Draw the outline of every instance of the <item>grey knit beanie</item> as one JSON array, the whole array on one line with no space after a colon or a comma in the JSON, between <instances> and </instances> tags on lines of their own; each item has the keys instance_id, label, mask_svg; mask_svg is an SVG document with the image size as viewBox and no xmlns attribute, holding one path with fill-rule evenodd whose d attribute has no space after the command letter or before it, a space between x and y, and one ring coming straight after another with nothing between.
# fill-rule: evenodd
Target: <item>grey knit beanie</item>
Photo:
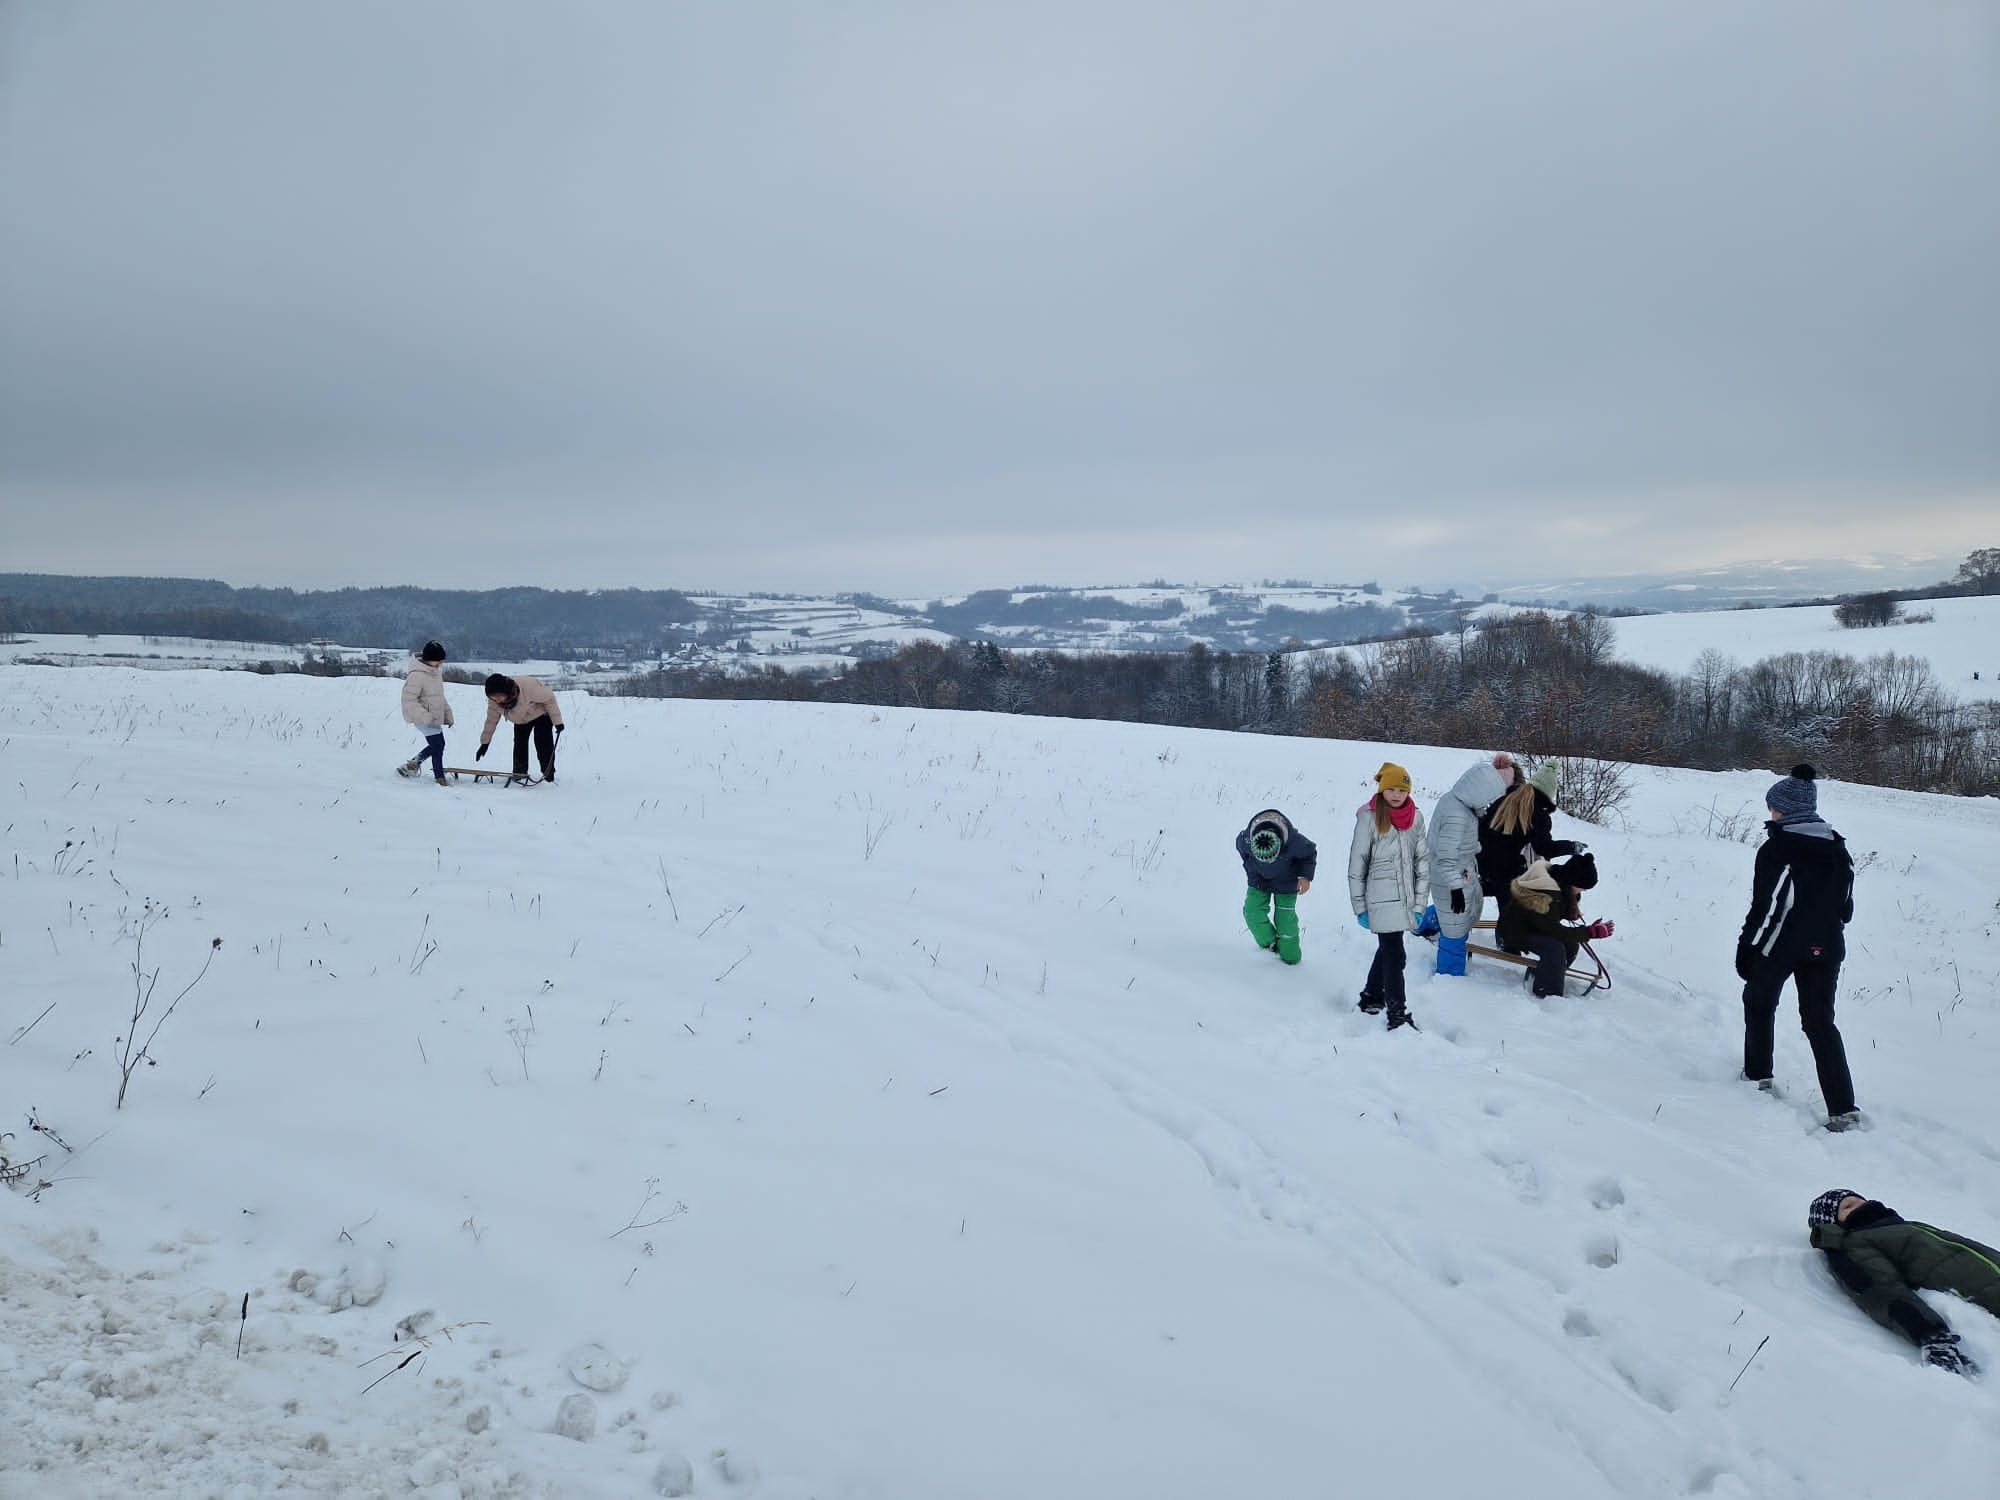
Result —
<instances>
[{"instance_id":1,"label":"grey knit beanie","mask_svg":"<svg viewBox=\"0 0 2000 1500\"><path fill-rule=\"evenodd\" d=\"M1767 805L1781 816L1811 815L1817 812L1816 770L1809 764L1802 763L1793 767L1790 774L1773 784L1766 796Z\"/></svg>"}]
</instances>

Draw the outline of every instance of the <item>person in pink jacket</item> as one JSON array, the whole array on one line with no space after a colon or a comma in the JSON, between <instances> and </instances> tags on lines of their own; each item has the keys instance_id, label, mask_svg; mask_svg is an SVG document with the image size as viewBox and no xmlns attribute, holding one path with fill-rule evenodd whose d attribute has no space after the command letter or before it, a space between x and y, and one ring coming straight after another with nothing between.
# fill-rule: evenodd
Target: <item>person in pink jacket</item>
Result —
<instances>
[{"instance_id":1,"label":"person in pink jacket","mask_svg":"<svg viewBox=\"0 0 2000 1500\"><path fill-rule=\"evenodd\" d=\"M525 779L528 773L528 746L533 737L544 782L555 780L555 747L564 729L562 715L554 693L534 677L493 674L486 679L484 689L489 705L476 759L483 758L502 716L514 725L513 775Z\"/></svg>"},{"instance_id":2,"label":"person in pink jacket","mask_svg":"<svg viewBox=\"0 0 2000 1500\"><path fill-rule=\"evenodd\" d=\"M431 639L412 658L402 691L401 702L403 718L423 736L424 748L397 769L400 774L409 778L417 775L426 756L431 759L435 781L440 787L447 784L444 774L444 730L456 723L444 689L440 666L446 658L446 651L441 643Z\"/></svg>"}]
</instances>

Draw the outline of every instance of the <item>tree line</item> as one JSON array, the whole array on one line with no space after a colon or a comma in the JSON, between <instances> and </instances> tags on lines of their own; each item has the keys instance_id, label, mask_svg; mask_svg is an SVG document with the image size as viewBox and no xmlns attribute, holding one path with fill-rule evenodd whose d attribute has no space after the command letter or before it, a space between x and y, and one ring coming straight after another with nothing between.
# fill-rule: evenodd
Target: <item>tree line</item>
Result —
<instances>
[{"instance_id":1,"label":"tree line","mask_svg":"<svg viewBox=\"0 0 2000 1500\"><path fill-rule=\"evenodd\" d=\"M1961 703L1935 680L1926 661L1892 652L1860 659L1829 651L1785 653L1746 666L1708 650L1687 674L1665 673L1614 659L1615 626L1601 615L1527 612L1443 632L1413 629L1387 641L1335 651L1232 653L1195 645L1181 652L1087 653L1006 650L991 642L918 643L832 673L770 668L745 676L666 667L595 690L633 696L833 702L934 709L963 709L1408 744L1501 745L1524 753L1706 769L1785 765L1807 758L1835 778L1903 788L1977 795L2000 793L2000 705Z\"/></svg>"},{"instance_id":2,"label":"tree line","mask_svg":"<svg viewBox=\"0 0 2000 1500\"><path fill-rule=\"evenodd\" d=\"M286 588L236 588L215 580L0 574L0 633L161 635L249 643L299 643L323 638L357 645L418 644L431 637L448 640L455 655L516 658L563 654L573 647L642 646L649 650L692 638L703 610L678 590L557 591L526 587L485 590L438 590L409 587L299 591Z\"/></svg>"}]
</instances>

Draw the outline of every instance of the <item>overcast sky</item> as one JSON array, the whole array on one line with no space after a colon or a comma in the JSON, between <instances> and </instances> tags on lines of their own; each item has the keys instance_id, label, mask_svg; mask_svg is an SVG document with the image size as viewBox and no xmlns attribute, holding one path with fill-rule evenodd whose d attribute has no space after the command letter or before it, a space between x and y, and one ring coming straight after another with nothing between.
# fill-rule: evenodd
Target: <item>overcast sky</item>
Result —
<instances>
[{"instance_id":1,"label":"overcast sky","mask_svg":"<svg viewBox=\"0 0 2000 1500\"><path fill-rule=\"evenodd\" d=\"M1016 583L1367 577L1446 584L1869 550L1965 552L2000 532L2000 8L1991 0L1429 0L819 3L0 0L0 571L199 574L241 583L752 587L928 593Z\"/></svg>"}]
</instances>

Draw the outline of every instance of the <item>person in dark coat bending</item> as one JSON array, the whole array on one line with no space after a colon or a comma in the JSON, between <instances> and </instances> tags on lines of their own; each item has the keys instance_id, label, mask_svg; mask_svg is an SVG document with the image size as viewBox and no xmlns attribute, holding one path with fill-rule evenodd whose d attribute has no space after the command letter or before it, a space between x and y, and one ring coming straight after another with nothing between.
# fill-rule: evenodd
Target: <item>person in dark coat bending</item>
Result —
<instances>
[{"instance_id":1,"label":"person in dark coat bending","mask_svg":"<svg viewBox=\"0 0 2000 1500\"><path fill-rule=\"evenodd\" d=\"M1843 1042L1834 1018L1836 988L1844 950L1844 928L1853 916L1853 862L1840 835L1817 815L1816 771L1802 763L1767 792L1767 839L1757 852L1750 908L1736 946L1735 969L1743 983L1744 1039L1743 1076L1769 1091L1773 1077L1775 1013L1786 979L1794 981L1804 1034L1811 1045L1830 1130L1842 1131L1861 1123Z\"/></svg>"},{"instance_id":2,"label":"person in dark coat bending","mask_svg":"<svg viewBox=\"0 0 2000 1500\"><path fill-rule=\"evenodd\" d=\"M1918 1347L1926 1364L1960 1374L1977 1374L1977 1365L1959 1349L1959 1337L1944 1318L1914 1293L1916 1288L1953 1293L2000 1317L2000 1250L1924 1223L1907 1221L1887 1206L1850 1189L1835 1188L1814 1198L1807 1213L1811 1244L1825 1253L1830 1268L1848 1296L1875 1321Z\"/></svg>"},{"instance_id":3,"label":"person in dark coat bending","mask_svg":"<svg viewBox=\"0 0 2000 1500\"><path fill-rule=\"evenodd\" d=\"M1257 813L1235 839L1249 885L1242 908L1243 919L1258 946L1277 954L1284 963L1296 966L1302 955L1296 898L1309 890L1316 871L1317 847L1278 810L1266 809Z\"/></svg>"}]
</instances>

